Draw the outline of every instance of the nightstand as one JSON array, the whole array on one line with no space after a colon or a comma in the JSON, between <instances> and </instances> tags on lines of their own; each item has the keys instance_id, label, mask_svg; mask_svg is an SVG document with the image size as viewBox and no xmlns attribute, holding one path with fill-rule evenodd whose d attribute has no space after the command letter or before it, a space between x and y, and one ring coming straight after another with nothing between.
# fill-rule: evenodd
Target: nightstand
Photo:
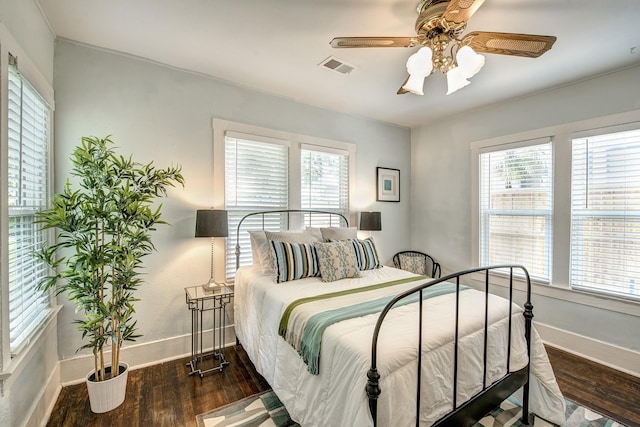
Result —
<instances>
[{"instance_id":1,"label":"nightstand","mask_svg":"<svg viewBox=\"0 0 640 427\"><path fill-rule=\"evenodd\" d=\"M230 303L233 296L233 289L225 285L215 292L205 291L202 286L185 287L186 304L191 312L192 327L191 360L187 364L190 368L189 375L198 374L202 378L205 373L222 370L228 363L225 358L224 351L227 315L226 306ZM203 321L205 314L211 312L211 342L207 336L205 342L205 329ZM207 358L212 358L211 363L204 363ZM207 350L203 349L206 344Z\"/></svg>"}]
</instances>

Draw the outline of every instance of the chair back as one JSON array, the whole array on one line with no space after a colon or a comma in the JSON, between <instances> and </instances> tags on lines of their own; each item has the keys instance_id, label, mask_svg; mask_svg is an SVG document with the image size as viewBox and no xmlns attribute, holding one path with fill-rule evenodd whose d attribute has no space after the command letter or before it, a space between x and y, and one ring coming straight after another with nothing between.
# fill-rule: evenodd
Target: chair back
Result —
<instances>
[{"instance_id":1,"label":"chair back","mask_svg":"<svg viewBox=\"0 0 640 427\"><path fill-rule=\"evenodd\" d=\"M393 257L394 267L415 273L429 276L433 278L441 278L441 267L439 263L435 261L433 257L425 253L417 251L407 250L409 251L403 251L396 253Z\"/></svg>"}]
</instances>

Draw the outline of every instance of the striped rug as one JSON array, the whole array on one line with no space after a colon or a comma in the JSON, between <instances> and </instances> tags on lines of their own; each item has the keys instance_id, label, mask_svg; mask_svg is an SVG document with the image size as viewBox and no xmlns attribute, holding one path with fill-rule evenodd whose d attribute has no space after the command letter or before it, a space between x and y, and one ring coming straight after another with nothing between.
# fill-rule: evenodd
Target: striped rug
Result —
<instances>
[{"instance_id":1,"label":"striped rug","mask_svg":"<svg viewBox=\"0 0 640 427\"><path fill-rule=\"evenodd\" d=\"M196 416L196 423L198 427L299 427L299 425L291 420L285 408L272 391L261 392L212 411ZM561 427L624 427L623 425L567 400L566 423ZM478 422L474 427L517 427L521 426L519 419L521 409L516 399L510 398L502 403L500 407ZM554 427L556 426L536 417L533 426L538 427Z\"/></svg>"}]
</instances>

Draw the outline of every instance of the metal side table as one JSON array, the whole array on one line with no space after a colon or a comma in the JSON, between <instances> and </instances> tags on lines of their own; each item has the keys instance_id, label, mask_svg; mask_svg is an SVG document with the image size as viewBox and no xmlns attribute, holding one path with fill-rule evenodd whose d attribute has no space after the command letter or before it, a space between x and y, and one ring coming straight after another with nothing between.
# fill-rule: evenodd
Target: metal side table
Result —
<instances>
[{"instance_id":1,"label":"metal side table","mask_svg":"<svg viewBox=\"0 0 640 427\"><path fill-rule=\"evenodd\" d=\"M187 306L191 312L192 330L191 360L187 364L190 368L189 375L199 374L201 378L208 372L221 371L228 363L225 358L224 352L225 338L225 332L227 316L226 306L230 303L233 296L233 290L224 284L217 292L205 291L202 286L185 287L185 293ZM207 339L205 343L203 318L206 312L211 312L212 316L211 343ZM205 366L204 360L210 358L214 359ZM212 351L205 351L204 344Z\"/></svg>"}]
</instances>

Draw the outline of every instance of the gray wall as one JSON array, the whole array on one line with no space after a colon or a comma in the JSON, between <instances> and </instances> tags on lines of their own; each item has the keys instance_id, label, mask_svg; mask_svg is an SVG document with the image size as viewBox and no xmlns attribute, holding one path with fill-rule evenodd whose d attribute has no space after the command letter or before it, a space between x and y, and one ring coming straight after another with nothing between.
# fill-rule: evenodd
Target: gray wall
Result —
<instances>
[{"instance_id":1,"label":"gray wall","mask_svg":"<svg viewBox=\"0 0 640 427\"><path fill-rule=\"evenodd\" d=\"M27 52L30 58L36 65L39 70L49 83L53 84L53 63L54 37L47 23L42 16L35 0L3 0L0 4L0 21L4 24L15 39L19 42L22 49Z\"/></svg>"},{"instance_id":2,"label":"gray wall","mask_svg":"<svg viewBox=\"0 0 640 427\"><path fill-rule=\"evenodd\" d=\"M122 153L140 161L154 161L159 168L175 163L182 165L186 183L185 188L171 190L168 199L163 201L163 216L173 226L159 228L153 238L158 251L145 259L146 283L139 291L140 302L136 306L141 343L186 335L190 330L190 318L184 300L183 288L205 282L209 276L209 245L194 237L195 210L212 206L213 194L221 189L213 188L213 146L212 117L279 130L357 144L356 165L356 185L351 197L353 210L382 210L383 230L374 234L383 258L388 262L393 253L405 247L409 239L410 151L410 129L337 113L239 87L219 80L159 65L148 61L62 40L57 42L55 53L56 131L56 190L60 190L69 173L69 154L82 135L111 136ZM375 203L376 165L401 169L403 198L400 203ZM75 314L73 308L67 302L59 318L60 359L72 358L80 344L80 335L70 326Z\"/></svg>"},{"instance_id":3,"label":"gray wall","mask_svg":"<svg viewBox=\"0 0 640 427\"><path fill-rule=\"evenodd\" d=\"M383 212L383 230L375 235L386 262L394 252L411 246L432 252L450 272L471 266L471 237L470 142L573 121L640 109L640 69L636 68L510 102L492 106L438 123L411 130L304 105L293 101L244 89L224 82L145 61L64 41L58 42L54 52L54 39L34 0L3 0L0 4L0 19L56 91L55 131L56 191L60 189L69 172L68 155L81 136L111 134L124 153L141 160L154 160L159 167L177 163L183 166L187 187L173 190L164 202L164 216L173 226L160 228L155 237L158 251L146 260L147 284L141 289L138 315L142 344L187 335L190 329L182 288L209 278L209 247L193 238L195 209L210 206L214 189L211 118L216 117L270 128L357 144L356 190L352 197L352 210L379 210ZM73 326L74 309L60 297L63 308L57 324L53 323L36 343L19 369L4 382L0 399L0 425L38 425L46 417L60 383L57 359L72 361L81 338ZM537 296L536 320L576 333L636 350L640 348L638 335L619 332L640 330L639 316L578 304L562 299ZM398 203L375 203L375 166L401 168L402 201ZM156 361L150 353L146 362Z\"/></svg>"},{"instance_id":4,"label":"gray wall","mask_svg":"<svg viewBox=\"0 0 640 427\"><path fill-rule=\"evenodd\" d=\"M603 117L630 114L631 121L640 121L640 67L635 67L507 102L489 106L412 130L412 203L411 214L412 246L432 253L443 265L444 270L449 272L471 268L473 264L471 248L472 244L472 155L470 146L472 142L562 125L575 122L586 123L604 122ZM607 309L573 302L583 295L567 291L558 296L534 295L536 321L566 331L635 351L640 353L640 334L633 332L640 330L640 304L627 303L621 313ZM558 254L557 260L568 262L567 255ZM560 230L564 235L568 235L568 230ZM604 360L614 365L616 360ZM599 299L605 307L606 299Z\"/></svg>"}]
</instances>

